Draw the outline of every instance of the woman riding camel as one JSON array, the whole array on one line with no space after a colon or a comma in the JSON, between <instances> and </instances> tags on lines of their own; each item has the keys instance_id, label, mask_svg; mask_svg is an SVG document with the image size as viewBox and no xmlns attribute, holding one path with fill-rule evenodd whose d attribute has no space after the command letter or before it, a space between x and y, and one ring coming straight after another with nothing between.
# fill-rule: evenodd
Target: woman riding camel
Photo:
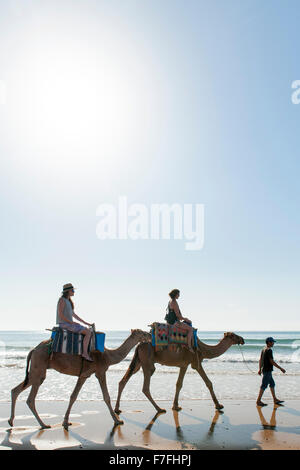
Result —
<instances>
[{"instance_id":1,"label":"woman riding camel","mask_svg":"<svg viewBox=\"0 0 300 470\"><path fill-rule=\"evenodd\" d=\"M183 330L187 332L188 343L188 347L190 352L194 353L193 346L192 347L193 331L192 322L187 318L183 317L180 311L177 301L180 295L180 291L177 289L173 289L169 294L171 299L168 304L167 309L168 310L165 319L168 324L179 326Z\"/></svg>"},{"instance_id":2,"label":"woman riding camel","mask_svg":"<svg viewBox=\"0 0 300 470\"><path fill-rule=\"evenodd\" d=\"M71 298L75 293L73 285L69 283L63 286L62 296L59 298L57 306L57 313L56 322L59 326L61 328L77 333L84 335L83 347L83 351L82 355L85 359L89 361L93 361L88 352L88 347L92 332L88 329L77 323L73 321L73 317L88 326L94 326L86 322L76 315L74 311L74 304Z\"/></svg>"}]
</instances>

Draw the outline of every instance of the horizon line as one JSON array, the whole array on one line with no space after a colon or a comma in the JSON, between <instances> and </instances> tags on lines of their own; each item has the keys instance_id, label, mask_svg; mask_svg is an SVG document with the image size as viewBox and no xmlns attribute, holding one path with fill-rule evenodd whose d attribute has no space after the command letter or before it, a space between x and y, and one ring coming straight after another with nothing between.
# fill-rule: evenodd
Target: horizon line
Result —
<instances>
[{"instance_id":1,"label":"horizon line","mask_svg":"<svg viewBox=\"0 0 300 470\"><path fill-rule=\"evenodd\" d=\"M300 330L277 330L267 329L269 330L262 329L258 330L246 329L237 329L234 331L245 332L257 332L266 333L270 331L277 333L288 332L286 333L292 332L290 333L296 332L300 333ZM4 332L2 333L9 332L45 332L49 330L37 329L29 329L11 330L13 329L3 330L1 328L0 332ZM104 331L118 332L129 331L132 329L142 329L140 328L132 328L128 329L104 329ZM211 330L213 329L201 330L197 329L197 332L214 332L221 333L225 330Z\"/></svg>"}]
</instances>

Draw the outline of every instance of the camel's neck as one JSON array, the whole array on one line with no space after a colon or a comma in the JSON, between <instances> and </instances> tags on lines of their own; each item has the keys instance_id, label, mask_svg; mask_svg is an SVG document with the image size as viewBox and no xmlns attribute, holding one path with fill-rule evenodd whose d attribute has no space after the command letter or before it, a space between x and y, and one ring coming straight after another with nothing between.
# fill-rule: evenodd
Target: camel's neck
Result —
<instances>
[{"instance_id":1,"label":"camel's neck","mask_svg":"<svg viewBox=\"0 0 300 470\"><path fill-rule=\"evenodd\" d=\"M122 361L128 354L133 347L138 343L138 339L134 338L130 335L119 348L112 350L105 349L105 352L109 359L109 361L111 365L116 364Z\"/></svg>"},{"instance_id":2,"label":"camel's neck","mask_svg":"<svg viewBox=\"0 0 300 470\"><path fill-rule=\"evenodd\" d=\"M227 337L224 337L218 344L213 346L205 344L198 339L198 349L201 351L203 358L211 359L217 357L218 357L225 353L232 345L233 344L231 339Z\"/></svg>"}]
</instances>

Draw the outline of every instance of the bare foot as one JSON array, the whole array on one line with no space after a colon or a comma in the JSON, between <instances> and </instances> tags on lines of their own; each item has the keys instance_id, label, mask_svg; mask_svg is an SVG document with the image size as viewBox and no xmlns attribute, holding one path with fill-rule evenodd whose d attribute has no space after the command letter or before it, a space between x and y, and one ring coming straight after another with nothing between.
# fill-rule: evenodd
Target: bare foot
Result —
<instances>
[{"instance_id":1,"label":"bare foot","mask_svg":"<svg viewBox=\"0 0 300 470\"><path fill-rule=\"evenodd\" d=\"M266 406L268 405L260 401L255 403L257 404L256 405L261 407Z\"/></svg>"},{"instance_id":2,"label":"bare foot","mask_svg":"<svg viewBox=\"0 0 300 470\"><path fill-rule=\"evenodd\" d=\"M219 410L223 409L225 407L221 404L217 404L219 405L216 405L216 409Z\"/></svg>"},{"instance_id":3,"label":"bare foot","mask_svg":"<svg viewBox=\"0 0 300 470\"><path fill-rule=\"evenodd\" d=\"M122 412L122 410L118 409L116 409L114 410L116 414L121 414Z\"/></svg>"},{"instance_id":4,"label":"bare foot","mask_svg":"<svg viewBox=\"0 0 300 470\"><path fill-rule=\"evenodd\" d=\"M183 408L178 406L174 406L173 405L172 410L177 411L181 411L182 409Z\"/></svg>"},{"instance_id":5,"label":"bare foot","mask_svg":"<svg viewBox=\"0 0 300 470\"><path fill-rule=\"evenodd\" d=\"M13 421L14 420L10 419L9 418L8 423L12 428L13 426Z\"/></svg>"}]
</instances>

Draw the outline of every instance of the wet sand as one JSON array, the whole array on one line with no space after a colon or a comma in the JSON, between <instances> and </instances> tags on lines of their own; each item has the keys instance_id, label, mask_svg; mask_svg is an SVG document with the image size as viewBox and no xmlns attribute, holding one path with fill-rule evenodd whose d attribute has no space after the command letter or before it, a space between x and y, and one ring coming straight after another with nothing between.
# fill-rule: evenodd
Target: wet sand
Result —
<instances>
[{"instance_id":1,"label":"wet sand","mask_svg":"<svg viewBox=\"0 0 300 470\"><path fill-rule=\"evenodd\" d=\"M105 450L146 450L190 450L205 449L209 450L222 449L233 450L264 449L269 450L300 449L300 401L289 401L283 406L274 408L272 402L265 400L269 406L260 409L251 401L223 401L224 408L223 412L217 412L210 400L181 400L181 412L172 412L172 401L160 401L159 405L167 410L167 413L156 415L152 406L148 401L123 401L121 418L125 425L113 427L112 419L103 401L79 401L74 404L70 418L72 425L67 433L61 425L67 405L67 401L36 401L37 409L44 422L51 425L51 429L41 430L25 402L17 402L14 427L10 428L7 421L10 413L10 402L0 402L0 450L38 450L61 449L86 450L90 449Z\"/></svg>"}]
</instances>

